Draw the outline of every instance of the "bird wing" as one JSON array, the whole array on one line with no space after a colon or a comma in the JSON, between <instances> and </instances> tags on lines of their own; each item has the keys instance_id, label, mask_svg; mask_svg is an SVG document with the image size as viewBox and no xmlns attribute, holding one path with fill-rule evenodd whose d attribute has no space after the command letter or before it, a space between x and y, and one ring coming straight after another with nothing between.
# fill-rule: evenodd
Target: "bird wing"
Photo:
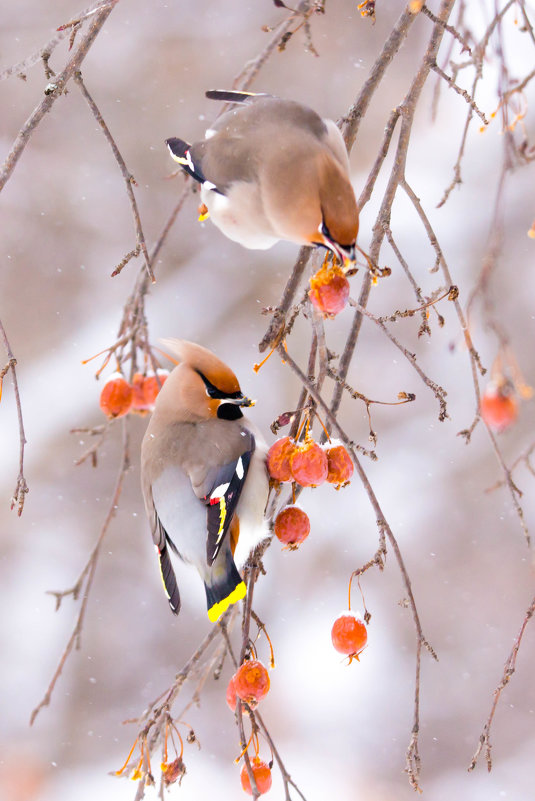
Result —
<instances>
[{"instance_id":1,"label":"bird wing","mask_svg":"<svg viewBox=\"0 0 535 801\"><path fill-rule=\"evenodd\" d=\"M174 571L169 554L169 546L176 552L176 548L164 527L158 515L151 493L148 500L152 506L151 525L151 531L154 543L158 554L160 570L162 581L171 609L174 614L178 614L181 606L180 595Z\"/></svg>"},{"instance_id":2,"label":"bird wing","mask_svg":"<svg viewBox=\"0 0 535 801\"><path fill-rule=\"evenodd\" d=\"M230 529L231 523L247 477L250 463L255 447L254 437L250 436L248 449L243 452L236 460L221 466L211 468L207 477L210 488L203 499L207 507L207 536L206 547L207 561L209 565L213 564Z\"/></svg>"}]
</instances>

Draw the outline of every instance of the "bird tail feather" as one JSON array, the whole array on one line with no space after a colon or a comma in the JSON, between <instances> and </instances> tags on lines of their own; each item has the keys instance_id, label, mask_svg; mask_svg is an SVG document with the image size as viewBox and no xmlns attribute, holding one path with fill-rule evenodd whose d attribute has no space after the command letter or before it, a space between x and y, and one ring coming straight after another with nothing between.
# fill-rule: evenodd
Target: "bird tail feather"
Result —
<instances>
[{"instance_id":1,"label":"bird tail feather","mask_svg":"<svg viewBox=\"0 0 535 801\"><path fill-rule=\"evenodd\" d=\"M173 567L171 561L168 548L165 544L162 549L158 549L158 553L160 569L163 584L171 609L174 614L178 614L181 606L180 595Z\"/></svg>"},{"instance_id":2,"label":"bird tail feather","mask_svg":"<svg viewBox=\"0 0 535 801\"><path fill-rule=\"evenodd\" d=\"M231 90L209 90L205 92L205 96L210 99L235 103L241 103L246 102L256 97L269 97L270 95L266 93L259 93Z\"/></svg>"},{"instance_id":3,"label":"bird tail feather","mask_svg":"<svg viewBox=\"0 0 535 801\"><path fill-rule=\"evenodd\" d=\"M221 565L218 558L213 566L209 578L205 581L208 615L211 622L216 622L231 605L244 598L246 594L246 586L236 567L229 549L226 555L226 564Z\"/></svg>"}]
</instances>

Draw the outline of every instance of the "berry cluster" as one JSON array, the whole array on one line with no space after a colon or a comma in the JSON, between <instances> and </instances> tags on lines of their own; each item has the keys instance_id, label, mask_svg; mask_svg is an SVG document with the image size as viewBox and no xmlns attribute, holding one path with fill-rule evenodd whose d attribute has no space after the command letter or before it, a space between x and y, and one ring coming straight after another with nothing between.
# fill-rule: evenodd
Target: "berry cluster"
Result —
<instances>
[{"instance_id":1,"label":"berry cluster","mask_svg":"<svg viewBox=\"0 0 535 801\"><path fill-rule=\"evenodd\" d=\"M323 446L313 440L309 435L302 444L287 436L276 441L269 450L267 457L267 463L268 471L272 479L281 482L295 482L303 487L315 487L326 482L333 484L338 489L346 485L351 479L353 472L353 463L347 451L343 445L330 443Z\"/></svg>"},{"instance_id":2,"label":"berry cluster","mask_svg":"<svg viewBox=\"0 0 535 801\"><path fill-rule=\"evenodd\" d=\"M245 703L250 709L254 709L267 694L270 687L270 679L266 668L261 662L255 659L244 661L231 678L227 687L226 700L230 709L234 712L238 701ZM258 741L255 739L255 755L251 760L251 768L259 794L263 794L268 792L272 784L271 767L258 756ZM250 795L253 795L249 774L245 763L242 768L240 777L243 790Z\"/></svg>"},{"instance_id":3,"label":"berry cluster","mask_svg":"<svg viewBox=\"0 0 535 801\"><path fill-rule=\"evenodd\" d=\"M109 376L102 389L100 397L100 406L103 412L110 418L117 418L132 412L140 414L145 414L153 409L155 400L162 386L169 374L169 370L159 369L155 372L135 373L130 384L121 372L116 372Z\"/></svg>"},{"instance_id":4,"label":"berry cluster","mask_svg":"<svg viewBox=\"0 0 535 801\"><path fill-rule=\"evenodd\" d=\"M343 445L330 443L323 447L307 435L303 443L298 443L288 436L279 439L271 447L267 456L267 467L271 479L279 483L294 482L302 487L315 487L325 482L333 484L338 489L348 484L353 472L353 464L347 451ZM274 532L280 542L292 550L297 548L310 534L310 522L308 516L298 505L288 505L278 515L274 524Z\"/></svg>"}]
</instances>

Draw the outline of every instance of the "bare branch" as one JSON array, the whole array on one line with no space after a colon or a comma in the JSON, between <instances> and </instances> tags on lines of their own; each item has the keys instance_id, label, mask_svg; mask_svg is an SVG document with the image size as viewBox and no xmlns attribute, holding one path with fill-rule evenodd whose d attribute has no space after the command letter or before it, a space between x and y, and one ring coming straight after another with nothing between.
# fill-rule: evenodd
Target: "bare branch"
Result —
<instances>
[{"instance_id":1,"label":"bare branch","mask_svg":"<svg viewBox=\"0 0 535 801\"><path fill-rule=\"evenodd\" d=\"M24 474L24 459L26 442L19 389L16 370L17 361L11 349L2 321L0 319L0 332L8 358L7 364L0 372L0 399L2 392L2 381L9 370L12 376L15 400L17 412L19 433L19 471L15 488L11 502L11 509L16 508L19 518L23 511L26 496L29 490Z\"/></svg>"},{"instance_id":2,"label":"bare branch","mask_svg":"<svg viewBox=\"0 0 535 801\"><path fill-rule=\"evenodd\" d=\"M470 771L474 770L481 751L484 749L487 766L489 773L492 767L490 732L498 703L502 692L508 684L516 669L516 663L523 636L527 625L535 613L535 596L531 602L526 612L519 632L514 642L513 647L506 661L502 677L493 694L493 701L489 716L486 722L480 737L479 743L468 769Z\"/></svg>"},{"instance_id":3,"label":"bare branch","mask_svg":"<svg viewBox=\"0 0 535 801\"><path fill-rule=\"evenodd\" d=\"M35 130L47 112L51 110L54 103L63 93L68 82L80 67L89 50L99 33L118 0L110 0L98 13L77 49L64 68L44 90L45 96L32 113L19 132L5 161L0 170L0 192L10 177L17 163Z\"/></svg>"},{"instance_id":4,"label":"bare branch","mask_svg":"<svg viewBox=\"0 0 535 801\"><path fill-rule=\"evenodd\" d=\"M96 104L87 89L82 78L81 72L78 69L73 76L74 80L78 85L92 112L96 120L102 129L104 134L110 145L115 158L119 166L125 182L126 189L130 202L136 230L137 247L136 250L140 248L143 254L145 261L145 267L150 279L154 284L155 279L145 240L138 207L132 187L132 184L136 184L134 177L129 171L112 135L101 114ZM121 270L115 269L114 276Z\"/></svg>"},{"instance_id":5,"label":"bare branch","mask_svg":"<svg viewBox=\"0 0 535 801\"><path fill-rule=\"evenodd\" d=\"M127 420L123 421L123 446L121 462L115 487L109 509L94 547L84 568L74 587L67 591L51 593L56 597L56 611L60 607L62 598L68 595L72 595L75 601L81 593L82 599L79 612L73 630L43 698L33 710L30 719L30 725L32 725L41 709L50 703L54 689L69 656L74 648L79 649L81 645L81 638L89 596L95 573L101 546L117 510L119 501L122 491L125 477L129 467L129 442Z\"/></svg>"},{"instance_id":6,"label":"bare branch","mask_svg":"<svg viewBox=\"0 0 535 801\"><path fill-rule=\"evenodd\" d=\"M409 780L414 789L419 789L419 764L418 747L419 721L420 669L420 656L422 644L436 660L436 654L424 636L412 589L411 581L402 556L397 540L385 518L380 505L367 476L359 460L351 442L336 420L331 419L338 435L350 454L357 473L375 513L379 529L385 534L394 552L408 597L417 635L417 648L415 694L414 720L410 745L407 752L407 771L409 775ZM326 412L330 412L324 401L317 393L315 388L302 372L288 352L279 345L278 349L281 357L298 377L309 393L319 405L323 407Z\"/></svg>"},{"instance_id":7,"label":"bare branch","mask_svg":"<svg viewBox=\"0 0 535 801\"><path fill-rule=\"evenodd\" d=\"M465 100L471 108L480 118L485 125L489 125L489 121L483 112L478 107L474 99L470 96L468 92L457 85L452 77L448 76L436 63L433 65L433 69L448 85L451 88L458 94L465 99Z\"/></svg>"}]
</instances>

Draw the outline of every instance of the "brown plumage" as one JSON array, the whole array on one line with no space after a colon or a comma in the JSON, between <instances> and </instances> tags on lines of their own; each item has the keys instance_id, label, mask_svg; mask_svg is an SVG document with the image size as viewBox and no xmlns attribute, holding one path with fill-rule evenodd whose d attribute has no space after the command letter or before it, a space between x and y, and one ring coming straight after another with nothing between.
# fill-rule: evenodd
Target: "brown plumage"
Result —
<instances>
[{"instance_id":1,"label":"brown plumage","mask_svg":"<svg viewBox=\"0 0 535 801\"><path fill-rule=\"evenodd\" d=\"M342 262L355 262L354 251L358 229L358 209L349 177L348 155L340 131L332 120L324 120L312 110L296 102L264 95L215 91L206 93L209 97L233 101L240 104L221 116L207 133L205 140L191 145L177 138L167 140L172 157L202 185L201 196L215 225L230 238L249 248L265 249L282 239L305 245L321 245L334 251Z\"/></svg>"},{"instance_id":2,"label":"brown plumage","mask_svg":"<svg viewBox=\"0 0 535 801\"><path fill-rule=\"evenodd\" d=\"M263 515L268 489L265 461L266 446L261 436L241 412L241 408L252 404L242 393L236 376L226 365L207 349L193 343L167 339L164 344L177 355L180 362L171 373L158 395L153 413L143 440L141 458L142 487L153 539L158 551L162 576L172 610L177 614L180 607L180 596L170 557L169 548L197 568L205 584L209 618L215 621L228 606L244 596L245 587L237 569L246 561L251 549L266 535Z\"/></svg>"}]
</instances>

